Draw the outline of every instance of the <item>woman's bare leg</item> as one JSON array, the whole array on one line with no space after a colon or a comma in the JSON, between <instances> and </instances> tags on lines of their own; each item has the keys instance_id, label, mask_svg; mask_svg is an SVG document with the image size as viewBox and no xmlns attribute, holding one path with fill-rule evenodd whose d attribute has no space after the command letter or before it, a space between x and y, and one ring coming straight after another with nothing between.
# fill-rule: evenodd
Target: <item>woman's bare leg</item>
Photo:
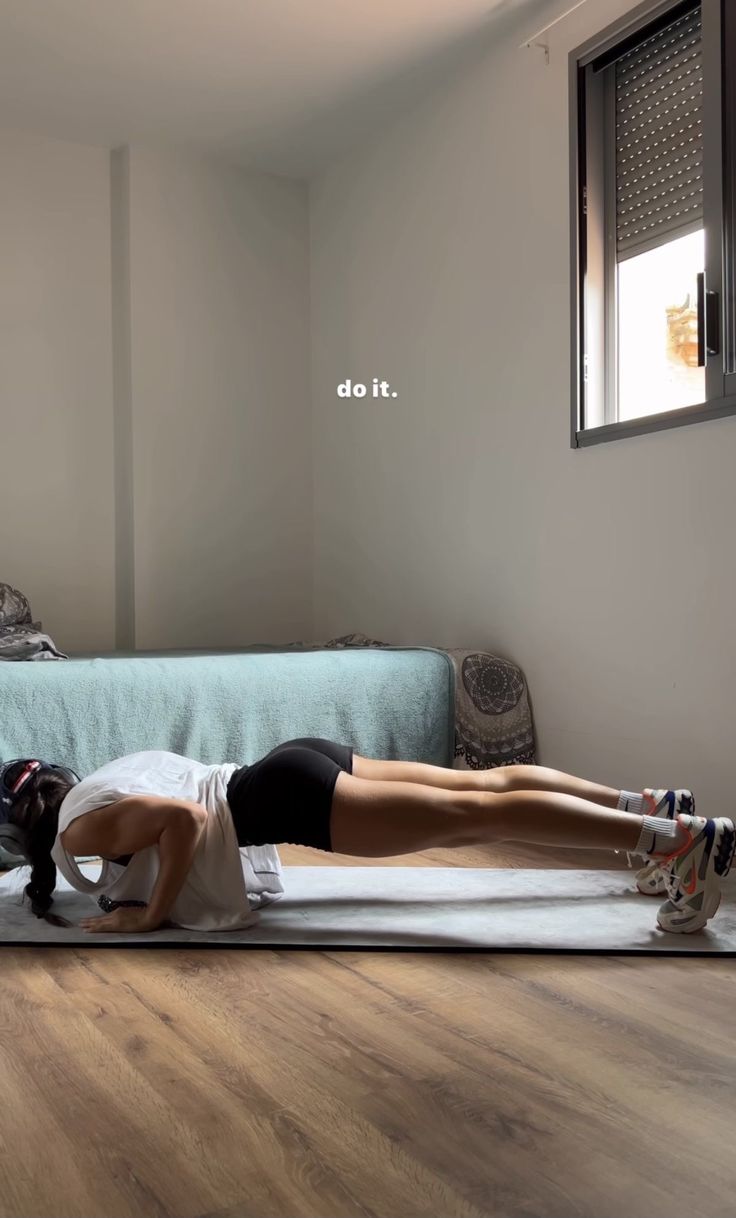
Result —
<instances>
[{"instance_id":1,"label":"woman's bare leg","mask_svg":"<svg viewBox=\"0 0 736 1218\"><path fill-rule=\"evenodd\" d=\"M642 818L570 795L544 791L512 791L501 793L445 789L413 782L370 780L342 771L337 778L332 800L331 827L332 846L336 853L366 857L388 857L431 849L513 841L565 847L633 851L640 837Z\"/></svg>"},{"instance_id":2,"label":"woman's bare leg","mask_svg":"<svg viewBox=\"0 0 736 1218\"><path fill-rule=\"evenodd\" d=\"M476 771L463 771L422 763L372 759L353 754L353 775L370 780L409 782L448 790L505 793L512 791L551 791L575 796L615 810L621 792L556 770L534 765L511 765Z\"/></svg>"}]
</instances>

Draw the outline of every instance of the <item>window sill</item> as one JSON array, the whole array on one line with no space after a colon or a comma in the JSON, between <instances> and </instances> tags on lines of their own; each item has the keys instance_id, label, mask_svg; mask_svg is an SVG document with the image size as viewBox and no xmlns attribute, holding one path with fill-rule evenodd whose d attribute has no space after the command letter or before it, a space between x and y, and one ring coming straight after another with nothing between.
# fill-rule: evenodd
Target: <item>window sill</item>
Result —
<instances>
[{"instance_id":1,"label":"window sill","mask_svg":"<svg viewBox=\"0 0 736 1218\"><path fill-rule=\"evenodd\" d=\"M573 435L571 447L575 448L586 447L605 442L627 438L736 414L736 394L714 402L683 408L658 414L577 431Z\"/></svg>"}]
</instances>

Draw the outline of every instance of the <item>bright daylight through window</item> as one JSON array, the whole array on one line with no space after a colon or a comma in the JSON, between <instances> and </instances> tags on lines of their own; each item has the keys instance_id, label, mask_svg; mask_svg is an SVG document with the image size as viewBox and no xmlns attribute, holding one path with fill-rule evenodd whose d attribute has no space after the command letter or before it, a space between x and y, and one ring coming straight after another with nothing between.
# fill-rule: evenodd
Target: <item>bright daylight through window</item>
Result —
<instances>
[{"instance_id":1,"label":"bright daylight through window","mask_svg":"<svg viewBox=\"0 0 736 1218\"><path fill-rule=\"evenodd\" d=\"M573 276L573 401L572 440L574 447L736 412L736 379L734 375L734 196L736 189L733 106L736 39L736 0L683 0L667 3L647 3L571 55L571 156Z\"/></svg>"},{"instance_id":2,"label":"bright daylight through window","mask_svg":"<svg viewBox=\"0 0 736 1218\"><path fill-rule=\"evenodd\" d=\"M705 367L698 365L697 277L704 265L704 237L702 228L692 234L673 239L650 251L626 260L618 265L617 303L618 321L618 420L626 420L649 414L698 404L705 400Z\"/></svg>"}]
</instances>

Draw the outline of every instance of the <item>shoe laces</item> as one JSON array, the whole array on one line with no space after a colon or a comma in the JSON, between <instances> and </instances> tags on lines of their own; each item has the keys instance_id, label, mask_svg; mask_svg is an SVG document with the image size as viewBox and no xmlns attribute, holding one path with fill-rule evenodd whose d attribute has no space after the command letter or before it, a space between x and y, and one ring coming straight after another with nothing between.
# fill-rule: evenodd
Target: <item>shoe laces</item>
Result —
<instances>
[{"instance_id":1,"label":"shoe laces","mask_svg":"<svg viewBox=\"0 0 736 1218\"><path fill-rule=\"evenodd\" d=\"M638 869L638 873L642 879L646 878L652 874L655 870L664 870L663 864L657 861L653 860L641 868L637 861L636 865ZM632 855L630 851L625 851L627 862L627 866L629 870L633 870L635 865L632 861ZM620 850L615 850L614 853L619 854ZM634 856L636 857L638 861L638 856Z\"/></svg>"},{"instance_id":2,"label":"shoe laces","mask_svg":"<svg viewBox=\"0 0 736 1218\"><path fill-rule=\"evenodd\" d=\"M640 880L644 880L652 876L655 871L661 872L665 878L669 872L669 868L663 867L661 863L653 860L640 869L639 874ZM627 851L627 858L629 858L629 866L631 869L631 865L629 853Z\"/></svg>"},{"instance_id":3,"label":"shoe laces","mask_svg":"<svg viewBox=\"0 0 736 1218\"><path fill-rule=\"evenodd\" d=\"M687 829L689 839L682 846L661 858L652 860L652 865L660 868L663 877L668 898L675 904L681 895L680 879L675 873L675 866L676 860L690 851L695 840L700 835Z\"/></svg>"},{"instance_id":4,"label":"shoe laces","mask_svg":"<svg viewBox=\"0 0 736 1218\"><path fill-rule=\"evenodd\" d=\"M670 865L665 867L660 867L662 874L668 899L675 904L681 895L680 883L679 878L675 875L673 867Z\"/></svg>"},{"instance_id":5,"label":"shoe laces","mask_svg":"<svg viewBox=\"0 0 736 1218\"><path fill-rule=\"evenodd\" d=\"M627 865L629 870L633 869L631 853L632 852L626 851L625 852L627 860ZM620 850L616 849L613 851L616 855L620 854Z\"/></svg>"}]
</instances>

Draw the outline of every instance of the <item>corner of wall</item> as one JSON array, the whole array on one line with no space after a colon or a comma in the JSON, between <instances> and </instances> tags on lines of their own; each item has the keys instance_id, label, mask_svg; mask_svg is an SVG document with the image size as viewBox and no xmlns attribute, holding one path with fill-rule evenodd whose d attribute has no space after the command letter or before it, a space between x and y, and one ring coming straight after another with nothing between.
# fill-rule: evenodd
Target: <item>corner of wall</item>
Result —
<instances>
[{"instance_id":1,"label":"corner of wall","mask_svg":"<svg viewBox=\"0 0 736 1218\"><path fill-rule=\"evenodd\" d=\"M110 152L112 297L113 411L115 543L115 645L118 650L135 650L135 598L132 407L131 352L130 229L130 159L129 148L125 146Z\"/></svg>"}]
</instances>

